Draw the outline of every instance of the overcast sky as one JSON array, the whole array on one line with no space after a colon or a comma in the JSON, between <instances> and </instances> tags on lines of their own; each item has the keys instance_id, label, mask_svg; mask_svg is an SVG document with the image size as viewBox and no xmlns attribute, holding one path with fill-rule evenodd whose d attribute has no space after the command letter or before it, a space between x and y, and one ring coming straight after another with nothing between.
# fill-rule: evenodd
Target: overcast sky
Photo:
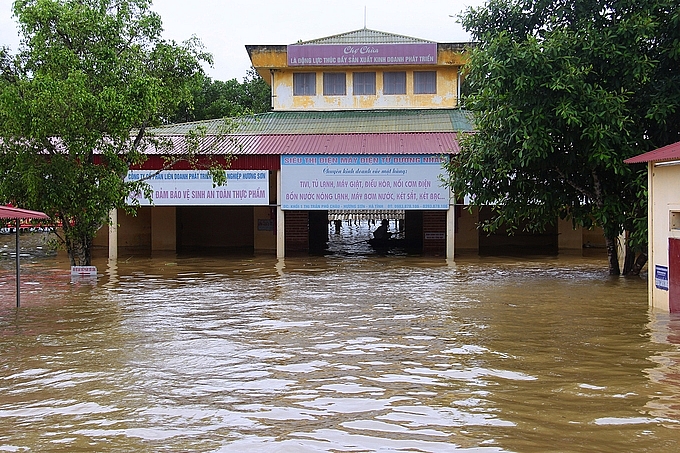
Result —
<instances>
[{"instance_id":1,"label":"overcast sky","mask_svg":"<svg viewBox=\"0 0 680 453\"><path fill-rule=\"evenodd\" d=\"M256 1L208 0L155 0L152 8L161 15L165 30L164 37L180 42L197 35L214 58L213 68L206 68L208 75L215 80L243 79L251 64L244 45L280 44L284 45L333 35L364 28L405 35L440 42L464 42L470 39L454 17L469 6L480 6L485 0L260 0ZM12 15L12 0L0 0L0 45L9 46L14 52L18 48L19 40L16 22Z\"/></svg>"}]
</instances>

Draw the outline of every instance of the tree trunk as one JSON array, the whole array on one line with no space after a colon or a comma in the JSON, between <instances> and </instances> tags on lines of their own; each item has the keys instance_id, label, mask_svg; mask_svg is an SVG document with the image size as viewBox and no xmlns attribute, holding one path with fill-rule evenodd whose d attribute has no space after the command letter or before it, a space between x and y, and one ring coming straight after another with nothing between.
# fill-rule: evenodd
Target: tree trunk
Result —
<instances>
[{"instance_id":1,"label":"tree trunk","mask_svg":"<svg viewBox=\"0 0 680 453\"><path fill-rule=\"evenodd\" d=\"M67 236L65 243L71 266L91 266L91 256L92 240L91 238L83 237L72 238Z\"/></svg>"},{"instance_id":2,"label":"tree trunk","mask_svg":"<svg viewBox=\"0 0 680 453\"><path fill-rule=\"evenodd\" d=\"M605 237L606 245L609 267L609 275L616 276L620 276L620 266L619 266L617 249L616 238Z\"/></svg>"},{"instance_id":3,"label":"tree trunk","mask_svg":"<svg viewBox=\"0 0 680 453\"><path fill-rule=\"evenodd\" d=\"M639 254L629 274L627 275L635 276L639 276L641 270L646 263L648 259L647 253L644 252Z\"/></svg>"},{"instance_id":4,"label":"tree trunk","mask_svg":"<svg viewBox=\"0 0 680 453\"><path fill-rule=\"evenodd\" d=\"M622 273L624 275L628 275L631 273L636 261L635 258L635 252L629 247L628 240L628 236L626 235L625 253L623 270Z\"/></svg>"}]
</instances>

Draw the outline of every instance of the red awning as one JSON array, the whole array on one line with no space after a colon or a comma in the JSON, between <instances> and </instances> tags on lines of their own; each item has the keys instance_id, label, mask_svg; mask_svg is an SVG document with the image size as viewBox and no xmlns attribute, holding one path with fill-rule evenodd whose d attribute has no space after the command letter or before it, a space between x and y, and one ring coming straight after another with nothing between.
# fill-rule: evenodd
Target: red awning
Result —
<instances>
[{"instance_id":1,"label":"red awning","mask_svg":"<svg viewBox=\"0 0 680 453\"><path fill-rule=\"evenodd\" d=\"M628 164L641 163L669 161L680 159L680 141L675 143L671 144L646 153L624 160L624 162Z\"/></svg>"},{"instance_id":2,"label":"red awning","mask_svg":"<svg viewBox=\"0 0 680 453\"><path fill-rule=\"evenodd\" d=\"M47 219L50 217L45 214L41 212L22 209L17 208L9 206L0 206L0 219Z\"/></svg>"},{"instance_id":3,"label":"red awning","mask_svg":"<svg viewBox=\"0 0 680 453\"><path fill-rule=\"evenodd\" d=\"M16 241L16 247L15 251L16 259L16 303L17 309L20 305L20 263L19 224L21 219L47 219L50 217L41 212L17 208L9 206L0 206L0 219L12 219L16 221L16 227L15 231Z\"/></svg>"}]
</instances>

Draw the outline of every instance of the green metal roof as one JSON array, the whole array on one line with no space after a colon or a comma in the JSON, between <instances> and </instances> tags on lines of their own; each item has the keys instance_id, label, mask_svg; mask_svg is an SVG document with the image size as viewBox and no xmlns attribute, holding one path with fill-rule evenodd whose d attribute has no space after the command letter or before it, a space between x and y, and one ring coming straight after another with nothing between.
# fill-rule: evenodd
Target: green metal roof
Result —
<instances>
[{"instance_id":1,"label":"green metal roof","mask_svg":"<svg viewBox=\"0 0 680 453\"><path fill-rule=\"evenodd\" d=\"M386 133L429 132L473 132L471 112L458 109L412 109L410 110L359 110L337 111L275 111L241 118L237 120L238 126L230 133L242 135L309 134ZM216 134L223 120L207 120L198 122L174 124L156 128L150 131L159 135L182 135L198 127L205 127L208 134Z\"/></svg>"},{"instance_id":2,"label":"green metal roof","mask_svg":"<svg viewBox=\"0 0 680 453\"><path fill-rule=\"evenodd\" d=\"M330 36L296 43L297 45L320 44L339 44L343 45L350 44L367 44L422 43L432 43L432 41L425 40L402 35L378 31L366 28Z\"/></svg>"}]
</instances>

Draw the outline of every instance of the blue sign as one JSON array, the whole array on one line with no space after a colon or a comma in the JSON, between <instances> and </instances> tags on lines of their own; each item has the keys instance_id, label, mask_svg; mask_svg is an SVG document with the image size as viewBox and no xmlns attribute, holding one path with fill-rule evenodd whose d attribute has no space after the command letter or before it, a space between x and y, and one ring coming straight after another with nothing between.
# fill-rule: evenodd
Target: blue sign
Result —
<instances>
[{"instance_id":1,"label":"blue sign","mask_svg":"<svg viewBox=\"0 0 680 453\"><path fill-rule=\"evenodd\" d=\"M656 288L667 291L669 290L669 280L668 267L664 266L656 265L655 268L655 284Z\"/></svg>"}]
</instances>

